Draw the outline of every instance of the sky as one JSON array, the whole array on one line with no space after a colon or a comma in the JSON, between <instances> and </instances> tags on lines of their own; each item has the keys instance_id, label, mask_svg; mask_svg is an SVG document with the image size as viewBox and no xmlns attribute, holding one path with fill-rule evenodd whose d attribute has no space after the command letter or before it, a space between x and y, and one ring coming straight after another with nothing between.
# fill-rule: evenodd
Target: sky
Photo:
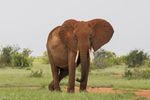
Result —
<instances>
[{"instance_id":1,"label":"sky","mask_svg":"<svg viewBox=\"0 0 150 100\"><path fill-rule=\"evenodd\" d=\"M22 48L29 48L33 51L32 55L37 56L41 55L46 49L46 43L49 32L55 27L62 24L65 20L69 19L73 19L86 21L97 18L101 18L109 21L112 25L115 31L113 36L110 42L101 48L115 52L118 55L122 55L126 54L132 50L137 49L143 50L150 54L150 0L0 0L0 44L1 46L17 44Z\"/></svg>"}]
</instances>

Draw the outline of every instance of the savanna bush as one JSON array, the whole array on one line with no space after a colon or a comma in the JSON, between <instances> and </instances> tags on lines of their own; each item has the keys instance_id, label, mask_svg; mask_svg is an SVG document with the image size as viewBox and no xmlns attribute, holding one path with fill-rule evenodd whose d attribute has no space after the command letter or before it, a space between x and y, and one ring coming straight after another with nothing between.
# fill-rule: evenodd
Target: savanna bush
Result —
<instances>
[{"instance_id":1,"label":"savanna bush","mask_svg":"<svg viewBox=\"0 0 150 100\"><path fill-rule=\"evenodd\" d=\"M122 64L122 58L121 57L117 57L115 53L109 51L103 50L105 49L102 49L98 50L98 51L94 53L94 58L92 64L91 64L93 69L96 68L104 68L109 67L114 65L118 65Z\"/></svg>"},{"instance_id":2,"label":"savanna bush","mask_svg":"<svg viewBox=\"0 0 150 100\"><path fill-rule=\"evenodd\" d=\"M0 66L11 66L12 55L16 53L16 51L17 53L20 48L18 46L12 45L14 46L9 45L1 48L0 49L0 63L1 65Z\"/></svg>"},{"instance_id":3,"label":"savanna bush","mask_svg":"<svg viewBox=\"0 0 150 100\"><path fill-rule=\"evenodd\" d=\"M126 69L124 73L124 77L128 79L150 79L150 69L146 68L144 69L136 68L130 69L132 68L127 68L129 69Z\"/></svg>"},{"instance_id":4,"label":"savanna bush","mask_svg":"<svg viewBox=\"0 0 150 100\"><path fill-rule=\"evenodd\" d=\"M5 46L7 47L3 47L1 50L0 57L0 62L1 66L5 67L6 66L11 66L11 67L13 66L18 67L22 67L20 68L31 66L33 61L32 57L30 57L30 55L32 51L30 49L26 48L23 49L22 52L19 52L20 48L17 46Z\"/></svg>"},{"instance_id":5,"label":"savanna bush","mask_svg":"<svg viewBox=\"0 0 150 100\"><path fill-rule=\"evenodd\" d=\"M144 65L142 66L146 67L149 67L150 69L150 58L144 61Z\"/></svg>"},{"instance_id":6,"label":"savanna bush","mask_svg":"<svg viewBox=\"0 0 150 100\"><path fill-rule=\"evenodd\" d=\"M127 66L128 64L128 67L138 67L142 65L143 65L145 60L148 59L149 55L148 57L148 54L141 50L132 50L126 57L125 61L126 60L125 62Z\"/></svg>"},{"instance_id":7,"label":"savanna bush","mask_svg":"<svg viewBox=\"0 0 150 100\"><path fill-rule=\"evenodd\" d=\"M30 77L38 77L36 78L41 77L43 76L43 70L41 69L37 70L31 70L31 71Z\"/></svg>"},{"instance_id":8,"label":"savanna bush","mask_svg":"<svg viewBox=\"0 0 150 100\"><path fill-rule=\"evenodd\" d=\"M19 53L14 54L12 57L12 61L11 59L12 66L19 67L27 67L32 66L33 59L31 58L33 57L23 56L23 54Z\"/></svg>"}]
</instances>

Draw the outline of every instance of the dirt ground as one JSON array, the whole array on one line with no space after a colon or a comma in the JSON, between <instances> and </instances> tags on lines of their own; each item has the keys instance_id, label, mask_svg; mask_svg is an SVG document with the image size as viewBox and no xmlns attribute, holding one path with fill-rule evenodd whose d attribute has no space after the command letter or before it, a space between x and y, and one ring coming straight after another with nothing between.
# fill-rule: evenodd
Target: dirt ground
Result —
<instances>
[{"instance_id":1,"label":"dirt ground","mask_svg":"<svg viewBox=\"0 0 150 100\"><path fill-rule=\"evenodd\" d=\"M150 99L150 90L118 90L110 88L104 87L88 87L87 90L87 92L92 93L125 93L129 92L133 93L138 96L142 97L146 97L146 98ZM79 91L79 87L75 87L75 91L78 92Z\"/></svg>"}]
</instances>

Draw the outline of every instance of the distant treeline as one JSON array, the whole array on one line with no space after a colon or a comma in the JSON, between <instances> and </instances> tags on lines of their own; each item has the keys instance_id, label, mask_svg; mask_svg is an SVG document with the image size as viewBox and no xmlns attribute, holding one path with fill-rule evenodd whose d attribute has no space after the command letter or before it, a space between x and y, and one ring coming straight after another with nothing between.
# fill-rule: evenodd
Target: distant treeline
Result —
<instances>
[{"instance_id":1,"label":"distant treeline","mask_svg":"<svg viewBox=\"0 0 150 100\"><path fill-rule=\"evenodd\" d=\"M146 53L142 50L140 50L136 49L131 51L127 54L122 56L117 56L114 52L105 50L103 49L99 49L98 51L93 53L94 57L94 58L91 63L91 69L103 68L110 67L116 65L126 65L130 68L138 67L143 66L145 66L150 67L150 61L148 53ZM20 68L32 66L33 61L36 61L41 62L45 64L49 64L48 56L46 51L44 51L42 56L36 57L34 57L34 58L30 56L32 52L30 49L26 48L21 49L19 46L13 45L6 45L8 46L1 47L0 50L0 67L10 66L13 67L20 67Z\"/></svg>"}]
</instances>

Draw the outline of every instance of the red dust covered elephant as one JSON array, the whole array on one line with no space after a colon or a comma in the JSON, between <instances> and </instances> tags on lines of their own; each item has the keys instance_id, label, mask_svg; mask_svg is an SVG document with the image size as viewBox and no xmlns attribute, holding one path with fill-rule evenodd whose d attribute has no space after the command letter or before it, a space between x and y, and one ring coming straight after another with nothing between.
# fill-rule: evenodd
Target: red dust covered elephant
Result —
<instances>
[{"instance_id":1,"label":"red dust covered elephant","mask_svg":"<svg viewBox=\"0 0 150 100\"><path fill-rule=\"evenodd\" d=\"M48 37L47 44L47 50L51 67L53 79L51 83L49 85L49 90L54 91L52 90L60 91L60 87L59 84L62 79L66 76L69 75L68 86L67 91L70 92L74 92L75 82L75 70L78 65L81 64L81 72L80 87L80 91L86 91L90 62L90 57L89 52L92 48L95 52L97 50L105 44L111 39L114 32L114 31L110 23L105 20L101 19L96 19L88 21L78 21L73 19L69 19L64 22L61 26L58 26L51 31Z\"/></svg>"}]
</instances>

